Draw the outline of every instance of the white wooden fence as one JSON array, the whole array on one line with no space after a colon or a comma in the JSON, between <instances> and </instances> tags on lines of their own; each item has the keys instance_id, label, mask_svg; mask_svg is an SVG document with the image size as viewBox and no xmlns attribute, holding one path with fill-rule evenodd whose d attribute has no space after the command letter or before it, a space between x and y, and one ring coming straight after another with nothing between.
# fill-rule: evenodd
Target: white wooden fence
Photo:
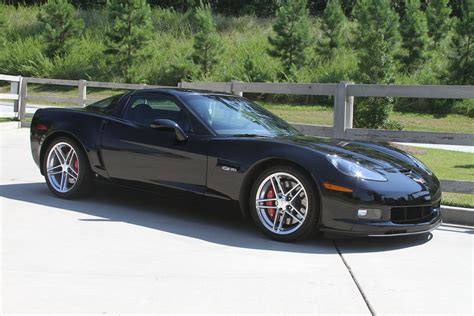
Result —
<instances>
[{"instance_id":1,"label":"white wooden fence","mask_svg":"<svg viewBox=\"0 0 474 316\"><path fill-rule=\"evenodd\" d=\"M353 128L353 106L355 97L398 97L421 98L466 99L474 99L474 86L435 85L389 85L355 84L349 82L318 84L256 83L233 82L183 82L178 85L179 88L207 90L231 93L238 95L246 93L334 96L334 126L325 126L293 123L299 130L308 135L372 141L424 143L474 146L474 134L462 133L395 131ZM14 104L13 109L17 118L21 120L26 117L25 111L27 101L73 103L83 106L97 100L87 99L87 87L122 89L162 88L166 86L150 86L142 84L133 84L102 82L79 80L66 80L0 75L0 80L11 82L11 92L7 94L0 94L0 100L13 100ZM46 96L28 96L27 89L27 83L54 85L73 86L78 88L77 98L69 98ZM443 191L452 192L474 194L474 182L446 180L442 180Z\"/></svg>"}]
</instances>

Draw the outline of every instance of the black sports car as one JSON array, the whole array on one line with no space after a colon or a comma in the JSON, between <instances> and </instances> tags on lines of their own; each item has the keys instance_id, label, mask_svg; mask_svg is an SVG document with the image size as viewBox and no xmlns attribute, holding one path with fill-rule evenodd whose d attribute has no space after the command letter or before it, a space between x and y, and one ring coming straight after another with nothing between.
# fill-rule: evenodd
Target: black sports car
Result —
<instances>
[{"instance_id":1,"label":"black sports car","mask_svg":"<svg viewBox=\"0 0 474 316\"><path fill-rule=\"evenodd\" d=\"M250 215L262 232L272 238L283 241L299 239L317 230L363 236L380 236L423 233L440 226L440 183L434 174L421 162L407 153L385 144L304 136L289 124L248 99L229 94L177 89L152 89L134 91L102 100L83 108L72 109L58 108L39 109L35 114L31 126L31 148L33 156L51 191L61 198L74 198L91 191L93 179L149 190L167 187L238 202L243 215Z\"/></svg>"}]
</instances>

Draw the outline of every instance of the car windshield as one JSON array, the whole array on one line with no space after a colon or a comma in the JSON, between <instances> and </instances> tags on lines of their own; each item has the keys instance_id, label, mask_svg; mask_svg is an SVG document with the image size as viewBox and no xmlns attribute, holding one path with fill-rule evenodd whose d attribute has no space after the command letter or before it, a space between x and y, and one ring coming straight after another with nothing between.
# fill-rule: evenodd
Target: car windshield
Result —
<instances>
[{"instance_id":1,"label":"car windshield","mask_svg":"<svg viewBox=\"0 0 474 316\"><path fill-rule=\"evenodd\" d=\"M184 96L184 100L216 134L222 135L245 136L288 136L300 134L297 130L288 123L273 114L262 107L244 98L221 95L210 95L195 94Z\"/></svg>"}]
</instances>

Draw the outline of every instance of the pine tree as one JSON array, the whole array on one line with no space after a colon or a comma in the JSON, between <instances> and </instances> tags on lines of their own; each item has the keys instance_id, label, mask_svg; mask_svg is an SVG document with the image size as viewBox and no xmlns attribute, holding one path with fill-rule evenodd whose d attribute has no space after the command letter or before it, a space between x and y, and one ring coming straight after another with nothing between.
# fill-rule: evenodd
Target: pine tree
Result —
<instances>
[{"instance_id":1,"label":"pine tree","mask_svg":"<svg viewBox=\"0 0 474 316\"><path fill-rule=\"evenodd\" d=\"M311 42L310 29L308 17L307 0L287 0L278 11L276 21L272 28L276 34L267 38L272 46L267 52L272 56L278 58L282 61L285 73L289 75L296 69L298 69L305 65L307 61L308 52Z\"/></svg>"},{"instance_id":2,"label":"pine tree","mask_svg":"<svg viewBox=\"0 0 474 316\"><path fill-rule=\"evenodd\" d=\"M420 67L425 62L427 58L430 39L428 35L428 31L427 20L425 14L420 7L420 0L407 0L406 2L404 20L401 26L401 31L403 39L403 45L404 53L402 57L402 60L408 71L414 71Z\"/></svg>"},{"instance_id":3,"label":"pine tree","mask_svg":"<svg viewBox=\"0 0 474 316\"><path fill-rule=\"evenodd\" d=\"M359 56L359 80L365 83L376 83L381 84L394 82L396 70L395 57L399 49L400 41L398 14L391 8L390 0L360 0L357 4L354 10L354 14L357 21L357 36L355 41ZM375 128L382 127L388 122L388 118L392 108L391 101L383 98L369 98L364 102L357 102L355 109L355 125L359 127Z\"/></svg>"},{"instance_id":4,"label":"pine tree","mask_svg":"<svg viewBox=\"0 0 474 316\"><path fill-rule=\"evenodd\" d=\"M430 0L427 7L426 11L426 15L428 23L428 33L431 38L433 43L436 48L440 43L446 36L449 32L452 25L452 22L450 16L452 11L449 5L449 0Z\"/></svg>"},{"instance_id":5,"label":"pine tree","mask_svg":"<svg viewBox=\"0 0 474 316\"><path fill-rule=\"evenodd\" d=\"M321 27L322 33L322 37L318 44L318 51L324 56L329 58L333 55L334 50L344 46L345 43L344 30L347 20L346 16L345 16L343 11L339 0L329 0L324 11L322 18L322 23Z\"/></svg>"},{"instance_id":6,"label":"pine tree","mask_svg":"<svg viewBox=\"0 0 474 316\"><path fill-rule=\"evenodd\" d=\"M42 6L37 18L43 26L43 36L47 45L47 54L51 57L58 55L64 55L68 43L73 37L79 35L84 26L83 21L76 16L76 10L73 5L68 2L68 0L50 0Z\"/></svg>"},{"instance_id":7,"label":"pine tree","mask_svg":"<svg viewBox=\"0 0 474 316\"><path fill-rule=\"evenodd\" d=\"M149 41L151 37L151 11L149 6L145 0L108 0L106 7L108 17L111 25L106 34L106 40L107 48L105 52L109 57L109 61L113 66L116 73L130 81L130 69L134 63L138 63L143 60L145 56L142 51Z\"/></svg>"},{"instance_id":8,"label":"pine tree","mask_svg":"<svg viewBox=\"0 0 474 316\"><path fill-rule=\"evenodd\" d=\"M201 2L200 6L197 7L194 13L194 20L198 30L194 38L194 43L193 45L194 51L192 55L193 62L199 67L201 76L205 77L209 75L218 63L222 52L222 46L219 35L216 30L216 26L211 9L210 4Z\"/></svg>"},{"instance_id":9,"label":"pine tree","mask_svg":"<svg viewBox=\"0 0 474 316\"><path fill-rule=\"evenodd\" d=\"M451 81L448 83L452 83L466 85L474 85L474 0L465 0L462 10L462 15L455 25L455 35L453 36L451 45L452 51L450 58L450 66L449 68Z\"/></svg>"},{"instance_id":10,"label":"pine tree","mask_svg":"<svg viewBox=\"0 0 474 316\"><path fill-rule=\"evenodd\" d=\"M6 24L5 9L3 5L0 5L0 49L1 47L3 50L3 46L5 45L6 38L6 34L7 30L6 29Z\"/></svg>"}]
</instances>

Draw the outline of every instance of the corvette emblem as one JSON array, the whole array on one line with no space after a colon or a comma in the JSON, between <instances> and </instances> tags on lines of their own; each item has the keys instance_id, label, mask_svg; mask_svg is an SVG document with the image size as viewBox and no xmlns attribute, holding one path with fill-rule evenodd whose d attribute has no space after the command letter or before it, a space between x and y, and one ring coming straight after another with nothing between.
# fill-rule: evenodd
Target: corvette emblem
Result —
<instances>
[{"instance_id":1,"label":"corvette emblem","mask_svg":"<svg viewBox=\"0 0 474 316\"><path fill-rule=\"evenodd\" d=\"M414 181L421 184L426 184L426 182L423 178L419 177L420 178L413 178Z\"/></svg>"}]
</instances>

